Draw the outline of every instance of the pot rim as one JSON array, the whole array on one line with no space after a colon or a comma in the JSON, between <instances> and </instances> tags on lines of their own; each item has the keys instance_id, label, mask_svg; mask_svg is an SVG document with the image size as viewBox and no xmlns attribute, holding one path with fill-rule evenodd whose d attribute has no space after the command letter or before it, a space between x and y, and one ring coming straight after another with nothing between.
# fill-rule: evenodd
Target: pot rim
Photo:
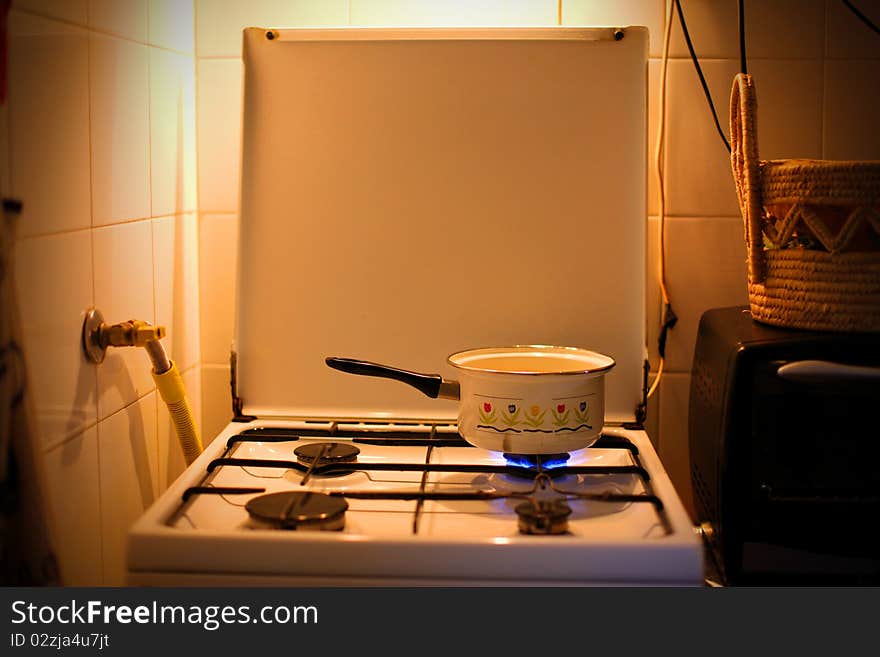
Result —
<instances>
[{"instance_id":1,"label":"pot rim","mask_svg":"<svg viewBox=\"0 0 880 657\"><path fill-rule=\"evenodd\" d=\"M447 363L454 368L468 372L500 374L508 374L520 376L546 376L600 374L606 372L614 367L616 363L612 357L601 353L579 347L550 345L510 345L512 346L470 348L454 352L447 357ZM582 355L600 360L605 362L597 367L589 367L585 369L546 371L537 372L533 371L501 370L484 367L472 366L456 362L452 359L469 354L476 355L480 352L484 352L488 355L494 353L502 353L506 351L524 353L529 351L538 352L577 352Z\"/></svg>"}]
</instances>

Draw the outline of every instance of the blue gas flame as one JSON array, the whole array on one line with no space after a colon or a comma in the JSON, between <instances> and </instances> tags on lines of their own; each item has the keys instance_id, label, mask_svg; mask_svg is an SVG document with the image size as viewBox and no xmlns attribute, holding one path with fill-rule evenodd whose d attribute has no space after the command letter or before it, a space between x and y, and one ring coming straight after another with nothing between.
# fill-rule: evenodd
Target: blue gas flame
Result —
<instances>
[{"instance_id":1,"label":"blue gas flame","mask_svg":"<svg viewBox=\"0 0 880 657\"><path fill-rule=\"evenodd\" d=\"M528 470L537 471L537 463L540 462L541 470L549 470L565 466L569 458L569 454L531 455L525 455L504 453L508 465Z\"/></svg>"}]
</instances>

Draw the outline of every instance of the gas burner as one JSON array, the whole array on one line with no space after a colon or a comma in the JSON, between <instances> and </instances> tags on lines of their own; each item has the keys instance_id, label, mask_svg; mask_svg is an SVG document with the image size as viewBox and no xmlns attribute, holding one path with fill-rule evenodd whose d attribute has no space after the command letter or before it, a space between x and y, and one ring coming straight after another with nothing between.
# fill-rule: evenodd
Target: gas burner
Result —
<instances>
[{"instance_id":1,"label":"gas burner","mask_svg":"<svg viewBox=\"0 0 880 657\"><path fill-rule=\"evenodd\" d=\"M518 527L521 534L537 534L546 535L568 533L568 518L572 512L571 508L562 501L558 500L532 500L524 502L516 506L515 511L518 517Z\"/></svg>"},{"instance_id":2,"label":"gas burner","mask_svg":"<svg viewBox=\"0 0 880 657\"><path fill-rule=\"evenodd\" d=\"M357 461L357 457L360 452L359 448L352 444L336 442L319 442L301 445L294 450L295 455L300 463L311 466L317 460L316 466L334 463L347 463Z\"/></svg>"},{"instance_id":3,"label":"gas burner","mask_svg":"<svg viewBox=\"0 0 880 657\"><path fill-rule=\"evenodd\" d=\"M313 492L279 492L259 496L252 499L246 504L246 508L251 517L258 525L291 530L343 530L345 519L344 515L349 505L344 498Z\"/></svg>"},{"instance_id":4,"label":"gas burner","mask_svg":"<svg viewBox=\"0 0 880 657\"><path fill-rule=\"evenodd\" d=\"M541 454L520 454L504 453L504 457L510 469L510 474L521 478L533 479L540 472L552 477L562 474L563 469L571 455L567 453Z\"/></svg>"}]
</instances>

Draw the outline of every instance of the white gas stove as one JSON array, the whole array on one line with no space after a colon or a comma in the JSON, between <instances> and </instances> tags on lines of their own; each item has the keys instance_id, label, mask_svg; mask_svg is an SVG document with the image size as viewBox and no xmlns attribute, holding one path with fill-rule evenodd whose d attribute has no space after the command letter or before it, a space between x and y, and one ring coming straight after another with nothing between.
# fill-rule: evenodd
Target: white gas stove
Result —
<instances>
[{"instance_id":1,"label":"white gas stove","mask_svg":"<svg viewBox=\"0 0 880 657\"><path fill-rule=\"evenodd\" d=\"M132 530L130 550L130 583L189 585L241 583L312 586L407 585L700 585L703 579L701 553L690 522L643 431L608 427L596 445L572 454L528 458L487 451L467 445L450 425L276 422L232 423Z\"/></svg>"},{"instance_id":2,"label":"white gas stove","mask_svg":"<svg viewBox=\"0 0 880 657\"><path fill-rule=\"evenodd\" d=\"M375 584L701 584L700 543L640 421L645 414L645 364L647 29L627 28L244 30L244 117L235 341L232 350L232 421L132 529L128 566L132 584L266 583L348 585ZM398 383L341 375L325 366L325 356L340 354L455 378L445 356L468 347L517 344L574 345L606 354L617 362L606 378L604 436L592 447L548 458L510 457L469 446L456 434L457 403L428 399Z\"/></svg>"}]
</instances>

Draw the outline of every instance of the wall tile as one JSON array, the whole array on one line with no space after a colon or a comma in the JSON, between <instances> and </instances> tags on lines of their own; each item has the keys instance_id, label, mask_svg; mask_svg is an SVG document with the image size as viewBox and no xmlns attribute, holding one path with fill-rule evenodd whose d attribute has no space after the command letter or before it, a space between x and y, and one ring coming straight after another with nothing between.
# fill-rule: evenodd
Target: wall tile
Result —
<instances>
[{"instance_id":1,"label":"wall tile","mask_svg":"<svg viewBox=\"0 0 880 657\"><path fill-rule=\"evenodd\" d=\"M559 2L555 0L506 0L504 7L504 24L509 25L524 26L557 25L559 21Z\"/></svg>"},{"instance_id":2,"label":"wall tile","mask_svg":"<svg viewBox=\"0 0 880 657\"><path fill-rule=\"evenodd\" d=\"M241 57L242 29L249 26L266 27L288 27L343 26L348 24L349 9L347 0L252 0L248 2L237 0L196 0L197 26L196 30L197 52L200 57Z\"/></svg>"},{"instance_id":3,"label":"wall tile","mask_svg":"<svg viewBox=\"0 0 880 657\"><path fill-rule=\"evenodd\" d=\"M91 112L93 225L105 225L116 222L150 216L149 56L147 47L111 37L94 34L90 36L90 94Z\"/></svg>"},{"instance_id":4,"label":"wall tile","mask_svg":"<svg viewBox=\"0 0 880 657\"><path fill-rule=\"evenodd\" d=\"M89 154L88 35L84 30L53 21L13 11L10 16L9 65L9 118L12 191L25 203L19 233L24 236L84 228L91 225L90 204Z\"/></svg>"},{"instance_id":5,"label":"wall tile","mask_svg":"<svg viewBox=\"0 0 880 657\"><path fill-rule=\"evenodd\" d=\"M735 216L739 213L728 153L716 129L698 77L691 62L687 60L669 61L667 85L666 168L667 213L684 216ZM701 63L725 135L729 135L729 99L733 79L738 69L737 63L731 60L712 60Z\"/></svg>"},{"instance_id":6,"label":"wall tile","mask_svg":"<svg viewBox=\"0 0 880 657\"><path fill-rule=\"evenodd\" d=\"M198 64L198 130L199 208L203 211L217 211L236 212L238 207L241 125L242 83L241 61L237 59L224 60L200 60Z\"/></svg>"},{"instance_id":7,"label":"wall tile","mask_svg":"<svg viewBox=\"0 0 880 657\"><path fill-rule=\"evenodd\" d=\"M200 358L199 313L199 236L197 214L188 214L175 217L167 217L153 220L153 244L156 323L166 327L167 333L163 343L168 354L182 371L198 363Z\"/></svg>"},{"instance_id":8,"label":"wall tile","mask_svg":"<svg viewBox=\"0 0 880 657\"><path fill-rule=\"evenodd\" d=\"M108 586L119 586L125 584L125 565L127 534L130 527L158 496L158 485L157 393L154 392L100 422L97 426L100 464L101 518L104 582Z\"/></svg>"},{"instance_id":9,"label":"wall tile","mask_svg":"<svg viewBox=\"0 0 880 657\"><path fill-rule=\"evenodd\" d=\"M81 332L86 310L92 306L92 248L90 231L77 231L57 235L21 240L15 254L15 280L29 384L43 446L49 447L95 423L97 419L95 366L85 360L81 346Z\"/></svg>"},{"instance_id":10,"label":"wall tile","mask_svg":"<svg viewBox=\"0 0 880 657\"><path fill-rule=\"evenodd\" d=\"M818 73L821 69L821 60L759 60L750 64L750 72L754 80L758 102L758 132L759 154L762 159L795 158L822 158L823 81Z\"/></svg>"},{"instance_id":11,"label":"wall tile","mask_svg":"<svg viewBox=\"0 0 880 657\"><path fill-rule=\"evenodd\" d=\"M93 230L94 254L95 304L102 312L106 322L111 324L132 319L154 322L154 292L151 221L140 221ZM154 386L149 358L142 348L122 347L108 350L105 360L97 367L99 419L105 418L149 392Z\"/></svg>"},{"instance_id":12,"label":"wall tile","mask_svg":"<svg viewBox=\"0 0 880 657\"><path fill-rule=\"evenodd\" d=\"M8 104L3 104L0 108L0 193L4 196L11 196L11 171L9 165L9 119Z\"/></svg>"},{"instance_id":13,"label":"wall tile","mask_svg":"<svg viewBox=\"0 0 880 657\"><path fill-rule=\"evenodd\" d=\"M149 0L149 43L187 53L194 53L195 45L194 0Z\"/></svg>"},{"instance_id":14,"label":"wall tile","mask_svg":"<svg viewBox=\"0 0 880 657\"><path fill-rule=\"evenodd\" d=\"M820 58L823 52L824 14L823 0L762 0L758 2L746 2L746 50L749 60L756 58ZM726 58L739 59L738 3L713 0L690 0L681 4L694 48L700 58ZM670 55L674 57L690 57L677 16L675 12L670 40Z\"/></svg>"},{"instance_id":15,"label":"wall tile","mask_svg":"<svg viewBox=\"0 0 880 657\"><path fill-rule=\"evenodd\" d=\"M452 0L441 2L434 0L351 0L351 24L363 26L471 26L556 25L558 21L558 3L552 0L492 0L481 2L471 2L467 0Z\"/></svg>"},{"instance_id":16,"label":"wall tile","mask_svg":"<svg viewBox=\"0 0 880 657\"><path fill-rule=\"evenodd\" d=\"M200 223L200 246L199 263L200 269L201 351L202 363L228 364L234 327L236 271L237 263L238 219L236 215L219 215L203 214Z\"/></svg>"},{"instance_id":17,"label":"wall tile","mask_svg":"<svg viewBox=\"0 0 880 657\"><path fill-rule=\"evenodd\" d=\"M877 128L880 114L880 63L876 60L830 60L825 62L825 90L824 157L828 159L849 160L880 160L880 132ZM878 47L880 51L880 37L876 37Z\"/></svg>"},{"instance_id":18,"label":"wall tile","mask_svg":"<svg viewBox=\"0 0 880 657\"><path fill-rule=\"evenodd\" d=\"M645 429L655 449L659 451L660 437L660 427L659 423L660 413L660 392L659 387L648 401L647 410L647 416L645 420ZM648 382L649 388L655 382L656 374L652 372L649 376Z\"/></svg>"},{"instance_id":19,"label":"wall tile","mask_svg":"<svg viewBox=\"0 0 880 657\"><path fill-rule=\"evenodd\" d=\"M232 414L230 380L230 366L216 365L206 365L201 368L203 442L206 447L231 420Z\"/></svg>"},{"instance_id":20,"label":"wall tile","mask_svg":"<svg viewBox=\"0 0 880 657\"><path fill-rule=\"evenodd\" d=\"M98 30L112 33L127 38L142 42L147 42L149 21L148 14L148 0L89 0L88 6L89 16L89 25L93 28Z\"/></svg>"},{"instance_id":21,"label":"wall tile","mask_svg":"<svg viewBox=\"0 0 880 657\"><path fill-rule=\"evenodd\" d=\"M563 0L563 25L610 26L643 25L648 27L650 34L650 56L659 57L662 52L664 23L665 19L664 12L665 0Z\"/></svg>"},{"instance_id":22,"label":"wall tile","mask_svg":"<svg viewBox=\"0 0 880 657\"><path fill-rule=\"evenodd\" d=\"M762 0L758 2L745 2L746 26L746 50L749 60L756 58L802 58L813 59L822 58L824 51L825 13L824 0ZM739 58L738 39L738 23L733 23L736 33L734 43L736 48L735 57ZM736 6L735 2L723 3L726 7Z\"/></svg>"},{"instance_id":23,"label":"wall tile","mask_svg":"<svg viewBox=\"0 0 880 657\"><path fill-rule=\"evenodd\" d=\"M659 213L658 185L656 175L655 156L659 118L659 98L662 67L660 60L652 59L648 61L648 124L647 147L647 192L648 196L647 205L649 215L655 215Z\"/></svg>"},{"instance_id":24,"label":"wall tile","mask_svg":"<svg viewBox=\"0 0 880 657\"><path fill-rule=\"evenodd\" d=\"M97 428L93 426L75 438L46 453L43 462L55 530L54 535L56 552L61 570L62 584L66 586L101 586L103 579L101 533L101 507Z\"/></svg>"},{"instance_id":25,"label":"wall tile","mask_svg":"<svg viewBox=\"0 0 880 657\"><path fill-rule=\"evenodd\" d=\"M195 95L195 71L193 57L150 47L150 159L152 216L162 216L195 210L197 202Z\"/></svg>"},{"instance_id":26,"label":"wall tile","mask_svg":"<svg viewBox=\"0 0 880 657\"><path fill-rule=\"evenodd\" d=\"M13 0L12 4L13 8L17 8L51 17L73 22L81 25L85 25L87 21L87 0Z\"/></svg>"},{"instance_id":27,"label":"wall tile","mask_svg":"<svg viewBox=\"0 0 880 657\"><path fill-rule=\"evenodd\" d=\"M184 455L166 406L160 396L157 400L158 414L158 484L160 493L173 483L176 478L183 472L186 466ZM202 423L201 414L202 399L201 386L201 372L199 367L194 367L182 372L182 376L188 400L201 436L204 445L207 438L201 430Z\"/></svg>"},{"instance_id":28,"label":"wall tile","mask_svg":"<svg viewBox=\"0 0 880 657\"><path fill-rule=\"evenodd\" d=\"M839 0L827 0L826 57L831 58L867 58L876 59L880 58L880 47L878 47L878 36L855 15ZM880 0L859 0L852 3L876 25L880 25Z\"/></svg>"},{"instance_id":29,"label":"wall tile","mask_svg":"<svg viewBox=\"0 0 880 657\"><path fill-rule=\"evenodd\" d=\"M658 341L660 326L662 319L662 296L660 290L659 267L659 217L653 216L648 218L646 249L646 335L649 361L652 373L656 371L659 366ZM668 230L668 223L665 228Z\"/></svg>"},{"instance_id":30,"label":"wall tile","mask_svg":"<svg viewBox=\"0 0 880 657\"><path fill-rule=\"evenodd\" d=\"M715 0L693 0L681 4L695 51L700 58L738 58L738 16L736 2L719 2ZM672 29L669 48L671 57L688 57L689 55L680 25L677 12L673 12Z\"/></svg>"},{"instance_id":31,"label":"wall tile","mask_svg":"<svg viewBox=\"0 0 880 657\"><path fill-rule=\"evenodd\" d=\"M476 3L465 0L452 0L448 2L438 2L432 0L351 0L351 25L374 26L481 26L501 24L504 18L504 0L490 0L486 2Z\"/></svg>"},{"instance_id":32,"label":"wall tile","mask_svg":"<svg viewBox=\"0 0 880 657\"><path fill-rule=\"evenodd\" d=\"M666 221L666 274L671 303L679 319L675 327L667 333L665 371L690 372L699 319L707 308L747 303L746 254L744 243L742 223L739 218L692 218L668 217ZM659 217L650 217L648 224L646 291L647 343L652 372L659 368L658 341L663 311L659 283L658 263Z\"/></svg>"},{"instance_id":33,"label":"wall tile","mask_svg":"<svg viewBox=\"0 0 880 657\"><path fill-rule=\"evenodd\" d=\"M744 304L748 303L747 290L746 255L742 221L738 218L691 218L673 217L667 219L666 242L668 288L673 307L678 317L677 325L668 333L666 371L679 372L690 372L699 319L708 308Z\"/></svg>"},{"instance_id":34,"label":"wall tile","mask_svg":"<svg viewBox=\"0 0 880 657\"><path fill-rule=\"evenodd\" d=\"M691 518L695 518L692 488L690 478L690 461L688 445L688 408L690 381L690 374L682 374L668 373L663 376L660 386L660 442L659 455L665 469Z\"/></svg>"}]
</instances>

